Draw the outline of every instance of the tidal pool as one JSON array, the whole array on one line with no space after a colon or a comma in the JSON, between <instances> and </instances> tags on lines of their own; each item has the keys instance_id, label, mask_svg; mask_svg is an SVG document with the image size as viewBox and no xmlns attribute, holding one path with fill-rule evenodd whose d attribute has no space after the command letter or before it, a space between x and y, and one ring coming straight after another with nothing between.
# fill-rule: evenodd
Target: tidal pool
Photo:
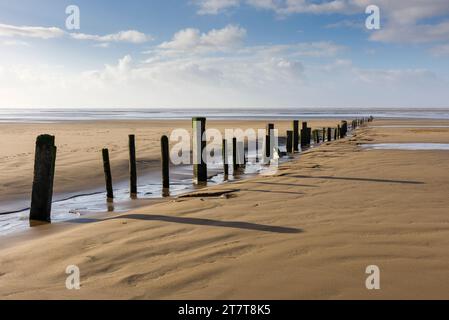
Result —
<instances>
[{"instance_id":1,"label":"tidal pool","mask_svg":"<svg viewBox=\"0 0 449 320\"><path fill-rule=\"evenodd\" d=\"M364 144L360 146L365 149L382 150L449 150L449 143L382 143L378 144Z\"/></svg>"}]
</instances>

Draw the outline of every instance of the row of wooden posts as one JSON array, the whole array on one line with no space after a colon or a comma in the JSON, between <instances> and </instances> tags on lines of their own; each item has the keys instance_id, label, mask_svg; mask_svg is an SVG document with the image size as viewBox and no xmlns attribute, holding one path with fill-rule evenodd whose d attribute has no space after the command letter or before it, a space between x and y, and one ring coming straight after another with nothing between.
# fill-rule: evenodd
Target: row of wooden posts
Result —
<instances>
[{"instance_id":1,"label":"row of wooden posts","mask_svg":"<svg viewBox=\"0 0 449 320\"><path fill-rule=\"evenodd\" d=\"M55 137L50 135L41 135L37 137L36 144L34 170L30 216L31 221L51 222L51 211L56 155ZM317 143L345 138L348 132L348 121L343 121L335 128L325 128L312 130L305 121L300 131L298 119L292 122L292 130L287 131L286 149L288 154L299 152L299 146L303 149L310 147L312 139ZM202 138L206 128L206 117L192 118L193 138L193 145L199 155L198 161L193 165L193 175L196 183L207 183L207 164L201 156L206 146L206 142ZM136 154L135 135L129 135L129 158L130 194L131 198L137 198L137 175ZM169 167L170 160L169 151L169 139L164 134L161 138L162 180L162 186L165 192L170 188ZM107 198L109 202L113 201L114 195L110 162L109 151L106 147L102 152ZM244 142L238 142L236 137L232 139L232 165L234 173L246 165L245 151L241 156L236 150L244 150ZM270 123L266 126L268 134L265 138L265 155L269 160L272 156L271 139L274 134L274 124ZM224 138L222 146L223 171L226 178L229 174L228 153L227 142ZM355 119L351 122L352 130L374 119L370 118ZM259 143L256 139L256 149Z\"/></svg>"}]
</instances>

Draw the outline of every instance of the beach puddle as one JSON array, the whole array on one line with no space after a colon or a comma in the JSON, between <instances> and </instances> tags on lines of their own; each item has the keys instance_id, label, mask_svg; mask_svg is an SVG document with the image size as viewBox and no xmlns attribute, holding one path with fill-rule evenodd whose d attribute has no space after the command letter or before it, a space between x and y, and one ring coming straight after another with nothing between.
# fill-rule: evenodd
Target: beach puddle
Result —
<instances>
[{"instance_id":1,"label":"beach puddle","mask_svg":"<svg viewBox=\"0 0 449 320\"><path fill-rule=\"evenodd\" d=\"M365 149L378 150L410 150L414 151L425 150L449 150L449 144L443 143L382 143L378 144L364 144L360 146Z\"/></svg>"},{"instance_id":2,"label":"beach puddle","mask_svg":"<svg viewBox=\"0 0 449 320\"><path fill-rule=\"evenodd\" d=\"M152 200L161 199L166 196L176 197L194 191L200 192L202 188L242 179L259 174L270 174L270 167L259 163L255 161L255 154L248 154L249 160L245 167L240 169L234 176L231 165L229 177L224 177L222 163L208 166L209 179L206 185L194 185L192 178L193 167L185 165L172 167L170 173L170 190L168 195L162 188L160 172L152 171L138 177L138 192L137 199L130 199L128 181L120 181L114 184L114 202L109 204L106 200L106 193L101 189L87 191L82 194L60 194L54 196L51 215L52 223L66 221L75 221L96 214L110 212L119 213L150 204ZM7 212L0 212L0 236L9 234L29 228L29 208L24 208L24 201L20 201L8 208ZM279 159L279 163L288 161L291 157L285 156ZM280 151L286 150L284 146L280 146Z\"/></svg>"},{"instance_id":3,"label":"beach puddle","mask_svg":"<svg viewBox=\"0 0 449 320\"><path fill-rule=\"evenodd\" d=\"M395 128L414 129L423 129L442 128L449 128L449 125L376 125L371 125L370 128Z\"/></svg>"}]
</instances>

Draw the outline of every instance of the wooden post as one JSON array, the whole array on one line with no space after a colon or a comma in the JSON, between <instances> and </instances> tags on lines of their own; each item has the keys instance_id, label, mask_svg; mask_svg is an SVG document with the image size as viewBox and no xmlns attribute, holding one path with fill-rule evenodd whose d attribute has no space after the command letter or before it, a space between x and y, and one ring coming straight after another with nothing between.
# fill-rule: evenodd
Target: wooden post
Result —
<instances>
[{"instance_id":1,"label":"wooden post","mask_svg":"<svg viewBox=\"0 0 449 320\"><path fill-rule=\"evenodd\" d=\"M271 146L271 139L274 134L274 124L270 123L267 126L267 133L266 148L266 157L270 159L271 159L273 153L272 148L275 146Z\"/></svg>"},{"instance_id":2,"label":"wooden post","mask_svg":"<svg viewBox=\"0 0 449 320\"><path fill-rule=\"evenodd\" d=\"M243 143L243 163L246 168L247 162L246 150L247 152L248 150L248 157L249 155L249 148L248 141L245 137L245 139Z\"/></svg>"},{"instance_id":3,"label":"wooden post","mask_svg":"<svg viewBox=\"0 0 449 320\"><path fill-rule=\"evenodd\" d=\"M113 190L112 181L112 177L110 164L109 153L108 149L103 149L102 152L103 159L103 163L105 178L107 197L108 202L112 202L114 197Z\"/></svg>"},{"instance_id":4,"label":"wooden post","mask_svg":"<svg viewBox=\"0 0 449 320\"><path fill-rule=\"evenodd\" d=\"M293 122L292 143L293 147L293 151L290 151L290 149L287 149L287 152L298 152L299 150L299 122L298 120L294 120ZM287 138L288 136L288 132L290 131L287 131Z\"/></svg>"},{"instance_id":5,"label":"wooden post","mask_svg":"<svg viewBox=\"0 0 449 320\"><path fill-rule=\"evenodd\" d=\"M347 133L347 121L342 121L341 124L341 138L342 138L346 137Z\"/></svg>"},{"instance_id":6,"label":"wooden post","mask_svg":"<svg viewBox=\"0 0 449 320\"><path fill-rule=\"evenodd\" d=\"M130 194L131 198L136 198L137 196L137 175L136 158L135 137L135 135L129 135L129 162L130 184Z\"/></svg>"},{"instance_id":7,"label":"wooden post","mask_svg":"<svg viewBox=\"0 0 449 320\"><path fill-rule=\"evenodd\" d=\"M297 151L299 150L295 150L295 146L294 143L295 139L295 135L294 132L296 131L289 131L291 130L287 131L287 143L286 145L287 153L294 153L292 152ZM296 145L296 149L298 149L298 145ZM296 138L296 142L298 142L297 140Z\"/></svg>"},{"instance_id":8,"label":"wooden post","mask_svg":"<svg viewBox=\"0 0 449 320\"><path fill-rule=\"evenodd\" d=\"M303 122L302 124L301 137L301 147L304 148L310 145L310 138L307 126L307 122ZM307 138L309 135L309 141L307 144Z\"/></svg>"},{"instance_id":9,"label":"wooden post","mask_svg":"<svg viewBox=\"0 0 449 320\"><path fill-rule=\"evenodd\" d=\"M270 149L270 135L266 135L265 138L265 156L268 161L271 159L271 153L272 153Z\"/></svg>"},{"instance_id":10,"label":"wooden post","mask_svg":"<svg viewBox=\"0 0 449 320\"><path fill-rule=\"evenodd\" d=\"M341 139L341 130L340 125L337 125L337 138L340 139Z\"/></svg>"},{"instance_id":11,"label":"wooden post","mask_svg":"<svg viewBox=\"0 0 449 320\"><path fill-rule=\"evenodd\" d=\"M29 220L33 221L46 222L51 222L51 212L53 189L55 166L57 148L55 146L55 137L50 135L41 135L37 137L35 151L34 175L32 189L32 194L30 214Z\"/></svg>"},{"instance_id":12,"label":"wooden post","mask_svg":"<svg viewBox=\"0 0 449 320\"><path fill-rule=\"evenodd\" d=\"M255 153L256 151L255 158L255 162L258 163L259 161L259 138L260 137L256 136L255 145Z\"/></svg>"},{"instance_id":13,"label":"wooden post","mask_svg":"<svg viewBox=\"0 0 449 320\"><path fill-rule=\"evenodd\" d=\"M334 140L337 140L337 130L338 132L337 128L334 128Z\"/></svg>"},{"instance_id":14,"label":"wooden post","mask_svg":"<svg viewBox=\"0 0 449 320\"><path fill-rule=\"evenodd\" d=\"M161 150L162 170L162 184L164 191L166 191L170 188L169 169L169 141L168 137L164 135L164 136L161 137Z\"/></svg>"},{"instance_id":15,"label":"wooden post","mask_svg":"<svg viewBox=\"0 0 449 320\"><path fill-rule=\"evenodd\" d=\"M238 141L237 144L237 153L238 167L240 168L244 167L244 142L240 141Z\"/></svg>"},{"instance_id":16,"label":"wooden post","mask_svg":"<svg viewBox=\"0 0 449 320\"><path fill-rule=\"evenodd\" d=\"M233 173L235 176L236 171L238 170L237 151L237 139L235 136L232 141L232 146L233 152L232 156L233 162Z\"/></svg>"},{"instance_id":17,"label":"wooden post","mask_svg":"<svg viewBox=\"0 0 449 320\"><path fill-rule=\"evenodd\" d=\"M229 171L228 156L227 140L225 139L223 139L222 144L222 151L223 165L225 179L229 174Z\"/></svg>"},{"instance_id":18,"label":"wooden post","mask_svg":"<svg viewBox=\"0 0 449 320\"><path fill-rule=\"evenodd\" d=\"M203 151L206 147L206 141L203 141L203 136L205 132L206 128L206 118L202 117L197 117L192 119L192 124L193 132L192 130L193 140L193 166L194 180L198 183L202 183L207 182L207 165L202 156L203 155Z\"/></svg>"},{"instance_id":19,"label":"wooden post","mask_svg":"<svg viewBox=\"0 0 449 320\"><path fill-rule=\"evenodd\" d=\"M312 128L307 128L307 134L306 138L307 146L310 146L311 140L311 136Z\"/></svg>"},{"instance_id":20,"label":"wooden post","mask_svg":"<svg viewBox=\"0 0 449 320\"><path fill-rule=\"evenodd\" d=\"M325 142L326 140L326 128L323 128L322 131L322 141Z\"/></svg>"},{"instance_id":21,"label":"wooden post","mask_svg":"<svg viewBox=\"0 0 449 320\"><path fill-rule=\"evenodd\" d=\"M327 138L330 143L332 140L332 130L331 128L327 128Z\"/></svg>"}]
</instances>

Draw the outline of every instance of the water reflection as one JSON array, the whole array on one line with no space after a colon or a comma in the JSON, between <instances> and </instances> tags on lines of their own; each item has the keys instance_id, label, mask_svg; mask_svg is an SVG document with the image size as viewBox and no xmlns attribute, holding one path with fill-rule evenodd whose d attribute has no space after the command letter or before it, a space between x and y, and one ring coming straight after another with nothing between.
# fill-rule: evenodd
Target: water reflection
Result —
<instances>
[{"instance_id":1,"label":"water reflection","mask_svg":"<svg viewBox=\"0 0 449 320\"><path fill-rule=\"evenodd\" d=\"M378 144L364 144L360 146L365 149L384 150L411 150L415 151L420 150L449 150L449 143L382 143Z\"/></svg>"},{"instance_id":2,"label":"water reflection","mask_svg":"<svg viewBox=\"0 0 449 320\"><path fill-rule=\"evenodd\" d=\"M121 181L114 185L114 194L115 198L111 201L107 201L106 194L102 189L92 190L84 194L79 195L69 194L55 196L52 205L52 222L58 222L82 218L83 216L104 212L115 213L125 212L137 207L150 204L152 200L168 197L172 197L195 190L201 189L206 187L246 178L253 175L266 173L269 167L255 161L255 155L249 154L247 164L232 172L232 165L230 175L225 176L223 172L223 164L219 163L215 165L208 166L208 170L209 178L207 182L199 185L194 184L192 178L193 166L176 166L171 169L171 182L170 189L163 189L159 171L147 172L139 177L138 194L130 199L128 181ZM3 215L0 214L0 235L3 235L26 229L31 226L41 225L38 223L29 223L29 207L11 214ZM279 162L284 162L292 158L286 156Z\"/></svg>"}]
</instances>

